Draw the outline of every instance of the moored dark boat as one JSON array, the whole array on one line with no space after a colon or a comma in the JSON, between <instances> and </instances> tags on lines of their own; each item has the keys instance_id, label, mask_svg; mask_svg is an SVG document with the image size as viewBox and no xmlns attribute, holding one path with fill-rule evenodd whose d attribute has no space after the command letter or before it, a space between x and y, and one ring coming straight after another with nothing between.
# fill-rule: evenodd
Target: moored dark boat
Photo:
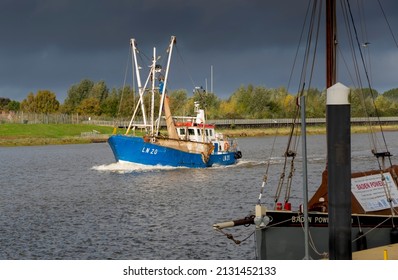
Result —
<instances>
[{"instance_id":1,"label":"moored dark boat","mask_svg":"<svg viewBox=\"0 0 398 280\"><path fill-rule=\"evenodd\" d=\"M398 166L391 164L391 155L385 142L385 151L373 148L372 152L380 168L351 174L350 109L348 101L348 93L339 91L343 86L336 82L336 46L338 42L336 34L336 0L326 0L326 22L327 61L326 65L327 99L327 165L322 175L321 184L309 201L304 203L303 207L292 211L289 200L289 196L291 184L291 176L294 171L293 164L287 180L286 195L283 202L278 202L285 176L284 170L280 178L274 201L273 210L267 210L266 206L262 204L261 199L268 175L265 175L258 202L255 208L255 214L246 220L245 224L255 224L255 245L258 258L274 260L279 259L319 259L323 258L336 259L352 259L352 252L390 244L398 242L398 230L395 226L398 222L398 194L397 183ZM289 157L292 163L296 155L295 149L290 148L290 141L285 153L285 167ZM213 226L217 231L227 227L235 226L234 222L216 224ZM349 0L342 5L350 15ZM313 11L318 10L316 5L324 1L313 1ZM337 86L338 92L334 92ZM305 130L301 133L305 135Z\"/></svg>"}]
</instances>

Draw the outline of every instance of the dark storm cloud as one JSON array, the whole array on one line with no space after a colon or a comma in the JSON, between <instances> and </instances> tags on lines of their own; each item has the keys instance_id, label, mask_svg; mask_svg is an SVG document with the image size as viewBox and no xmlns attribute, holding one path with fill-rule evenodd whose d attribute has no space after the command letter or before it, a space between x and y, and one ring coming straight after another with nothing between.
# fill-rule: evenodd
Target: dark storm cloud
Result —
<instances>
[{"instance_id":1,"label":"dark storm cloud","mask_svg":"<svg viewBox=\"0 0 398 280\"><path fill-rule=\"evenodd\" d=\"M189 90L196 85L204 85L210 78L210 66L214 66L214 90L221 97L229 96L241 85L251 84L278 87L287 84L289 74L308 2L292 0L275 1L257 0L204 0L200 1L164 0L90 0L86 1L70 0L1 0L0 5L0 95L21 101L30 92L35 92L40 89L52 89L61 101L66 97L67 88L85 78L105 81L109 87L120 87L123 83L130 38L136 38L140 49L150 57L153 45L159 48L159 52L166 48L171 35L177 35L177 47L189 69L182 69L171 78L170 86ZM372 1L370 10L363 11L370 23L367 25L372 47L379 47L384 55L377 59L386 63L382 66L375 65L373 72L379 73L386 64L389 70L397 63L397 49L385 47L392 42L376 0ZM398 26L396 11L398 1L381 1L392 27ZM379 86L388 89L393 87L391 80L394 72L390 71L381 77L385 79ZM196 84L191 83L185 72L188 72ZM380 32L380 25L384 27L385 33Z\"/></svg>"}]
</instances>

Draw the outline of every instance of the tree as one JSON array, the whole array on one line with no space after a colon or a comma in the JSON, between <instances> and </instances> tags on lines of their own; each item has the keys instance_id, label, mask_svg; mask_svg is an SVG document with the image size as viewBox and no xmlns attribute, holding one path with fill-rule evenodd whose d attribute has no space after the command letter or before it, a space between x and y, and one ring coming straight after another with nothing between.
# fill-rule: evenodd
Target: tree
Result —
<instances>
[{"instance_id":1,"label":"tree","mask_svg":"<svg viewBox=\"0 0 398 280\"><path fill-rule=\"evenodd\" d=\"M101 112L100 101L97 99L93 97L91 97L83 100L76 109L76 112L82 115L87 115L85 116L93 115L97 116L101 114Z\"/></svg>"},{"instance_id":2,"label":"tree","mask_svg":"<svg viewBox=\"0 0 398 280\"><path fill-rule=\"evenodd\" d=\"M7 108L9 111L13 111L16 112L20 110L20 102L12 100L12 101L7 104Z\"/></svg>"},{"instance_id":3,"label":"tree","mask_svg":"<svg viewBox=\"0 0 398 280\"><path fill-rule=\"evenodd\" d=\"M284 108L284 109L279 117L290 117L290 118L294 117L294 115L296 111L296 97L292 95L288 94L282 101L282 103L281 107Z\"/></svg>"},{"instance_id":4,"label":"tree","mask_svg":"<svg viewBox=\"0 0 398 280\"><path fill-rule=\"evenodd\" d=\"M180 116L186 115L186 114L189 110L189 108L186 108L187 100L187 91L180 89L181 90L176 90L172 92L169 94L170 102L170 108L171 110L174 115L182 115Z\"/></svg>"},{"instance_id":5,"label":"tree","mask_svg":"<svg viewBox=\"0 0 398 280\"><path fill-rule=\"evenodd\" d=\"M21 108L24 112L35 113L42 113L46 114L53 113L57 111L58 111L60 105L59 101L57 101L55 93L52 92L48 90L39 90L35 96L33 93L29 93L26 99L23 100L21 104Z\"/></svg>"},{"instance_id":6,"label":"tree","mask_svg":"<svg viewBox=\"0 0 398 280\"><path fill-rule=\"evenodd\" d=\"M8 98L0 97L0 110L8 108L7 107L7 105L12 101Z\"/></svg>"},{"instance_id":7,"label":"tree","mask_svg":"<svg viewBox=\"0 0 398 280\"><path fill-rule=\"evenodd\" d=\"M47 114L57 112L59 108L60 104L56 97L55 93L52 92L48 90L41 90L39 91L38 91L35 97L37 113L42 113Z\"/></svg>"},{"instance_id":8,"label":"tree","mask_svg":"<svg viewBox=\"0 0 398 280\"><path fill-rule=\"evenodd\" d=\"M398 106L397 102L392 102L391 99L388 98L384 96L384 94L378 96L375 101L375 105L377 109L378 114L382 117L385 116L396 116L398 112L397 108Z\"/></svg>"},{"instance_id":9,"label":"tree","mask_svg":"<svg viewBox=\"0 0 398 280\"><path fill-rule=\"evenodd\" d=\"M369 89L352 89L350 93L351 112L351 116L354 117L365 117L369 116L370 117L375 116L375 109L373 99L374 98L378 95L377 91L372 91L372 94Z\"/></svg>"},{"instance_id":10,"label":"tree","mask_svg":"<svg viewBox=\"0 0 398 280\"><path fill-rule=\"evenodd\" d=\"M101 105L101 109L102 113L108 116L113 117L117 117L118 110L119 108L119 104L120 98L116 89L113 89L111 92L102 103Z\"/></svg>"},{"instance_id":11,"label":"tree","mask_svg":"<svg viewBox=\"0 0 398 280\"><path fill-rule=\"evenodd\" d=\"M383 93L383 95L384 97L394 101L398 101L398 88L394 88L394 89L389 90Z\"/></svg>"},{"instance_id":12,"label":"tree","mask_svg":"<svg viewBox=\"0 0 398 280\"><path fill-rule=\"evenodd\" d=\"M63 110L67 113L71 113L75 112L77 108L83 100L89 97L89 94L94 85L94 82L90 80L86 79L84 79L78 84L72 85L68 91L67 93L67 97L65 100Z\"/></svg>"},{"instance_id":13,"label":"tree","mask_svg":"<svg viewBox=\"0 0 398 280\"><path fill-rule=\"evenodd\" d=\"M221 118L234 119L238 119L243 118L237 113L236 109L237 105L236 103L236 99L231 99L227 101L221 101L220 106L220 114Z\"/></svg>"},{"instance_id":14,"label":"tree","mask_svg":"<svg viewBox=\"0 0 398 280\"><path fill-rule=\"evenodd\" d=\"M125 88L120 88L118 91L118 107L117 116L126 117L131 117L139 101L139 96L135 93L133 89L129 87L123 87Z\"/></svg>"},{"instance_id":15,"label":"tree","mask_svg":"<svg viewBox=\"0 0 398 280\"><path fill-rule=\"evenodd\" d=\"M101 81L94 84L93 85L89 91L88 96L88 97L92 97L98 99L101 104L108 96L109 92L109 91L104 81Z\"/></svg>"},{"instance_id":16,"label":"tree","mask_svg":"<svg viewBox=\"0 0 398 280\"><path fill-rule=\"evenodd\" d=\"M35 97L33 93L31 91L27 96L27 98L22 101L21 104L21 110L25 112L33 113L37 113L37 107Z\"/></svg>"},{"instance_id":17,"label":"tree","mask_svg":"<svg viewBox=\"0 0 398 280\"><path fill-rule=\"evenodd\" d=\"M214 93L206 92L201 88L199 89L195 89L193 97L193 101L199 102L200 106L200 108L205 109L207 116L208 119L216 118L218 116L219 112L219 106L221 101L220 100ZM191 107L192 109L193 111L194 107Z\"/></svg>"},{"instance_id":18,"label":"tree","mask_svg":"<svg viewBox=\"0 0 398 280\"><path fill-rule=\"evenodd\" d=\"M306 113L308 118L321 118L326 116L326 94L319 91L318 89L314 88L310 88L306 93L307 98L306 103L307 104L306 109Z\"/></svg>"}]
</instances>

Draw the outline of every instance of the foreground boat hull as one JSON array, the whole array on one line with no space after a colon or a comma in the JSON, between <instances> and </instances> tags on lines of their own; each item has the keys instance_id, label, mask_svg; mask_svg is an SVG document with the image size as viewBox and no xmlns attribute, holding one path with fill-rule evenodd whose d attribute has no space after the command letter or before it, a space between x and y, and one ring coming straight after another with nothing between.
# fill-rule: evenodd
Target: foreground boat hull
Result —
<instances>
[{"instance_id":1,"label":"foreground boat hull","mask_svg":"<svg viewBox=\"0 0 398 280\"><path fill-rule=\"evenodd\" d=\"M118 135L114 135L107 139L117 161L124 161L148 165L158 165L178 167L201 168L210 167L214 165L231 165L237 162L234 152L224 152L215 154L211 154L207 160L201 153L195 153L183 151L176 149L159 145L155 143L147 142L141 137Z\"/></svg>"},{"instance_id":2,"label":"foreground boat hull","mask_svg":"<svg viewBox=\"0 0 398 280\"><path fill-rule=\"evenodd\" d=\"M297 260L304 259L305 255L304 216L296 212L286 211L270 211L266 214L272 220L266 227L261 229L257 228L255 233L256 237L256 252L259 259L278 260ZM396 230L393 225L398 222L398 217L393 217L385 215L361 215L352 215L352 226L351 230L352 252L363 250L390 244L396 242ZM329 236L328 217L327 213L313 212L309 212L309 238L311 245L309 249L310 258L317 259L328 258L329 246ZM360 229L366 237L358 238Z\"/></svg>"}]
</instances>

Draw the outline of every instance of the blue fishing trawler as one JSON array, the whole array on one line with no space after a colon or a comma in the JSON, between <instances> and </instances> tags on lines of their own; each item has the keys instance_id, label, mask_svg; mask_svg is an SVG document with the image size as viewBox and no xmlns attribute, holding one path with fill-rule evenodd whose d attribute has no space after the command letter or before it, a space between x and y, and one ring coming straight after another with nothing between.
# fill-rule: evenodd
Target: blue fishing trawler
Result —
<instances>
[{"instance_id":1,"label":"blue fishing trawler","mask_svg":"<svg viewBox=\"0 0 398 280\"><path fill-rule=\"evenodd\" d=\"M158 165L178 167L201 168L210 167L216 165L233 165L243 156L235 139L230 139L215 131L215 125L206 123L204 110L200 108L199 102L194 102L196 116L190 117L174 117L171 112L166 89L172 51L177 39L172 35L168 51L167 66L164 73L157 61L156 49L154 49L153 58L148 77L143 87L140 80L140 68L137 62L137 46L135 40L131 39L131 43L139 92L139 101L125 134L113 135L107 140L117 161L123 161L147 165ZM145 109L144 94L152 94L151 108ZM155 94L160 94L159 115L155 118ZM164 117L167 129L167 135L161 135L159 128ZM132 132L138 127L145 129L145 136L135 136ZM142 119L136 120L138 109L142 110ZM146 117L146 110L150 110L150 121Z\"/></svg>"}]
</instances>

